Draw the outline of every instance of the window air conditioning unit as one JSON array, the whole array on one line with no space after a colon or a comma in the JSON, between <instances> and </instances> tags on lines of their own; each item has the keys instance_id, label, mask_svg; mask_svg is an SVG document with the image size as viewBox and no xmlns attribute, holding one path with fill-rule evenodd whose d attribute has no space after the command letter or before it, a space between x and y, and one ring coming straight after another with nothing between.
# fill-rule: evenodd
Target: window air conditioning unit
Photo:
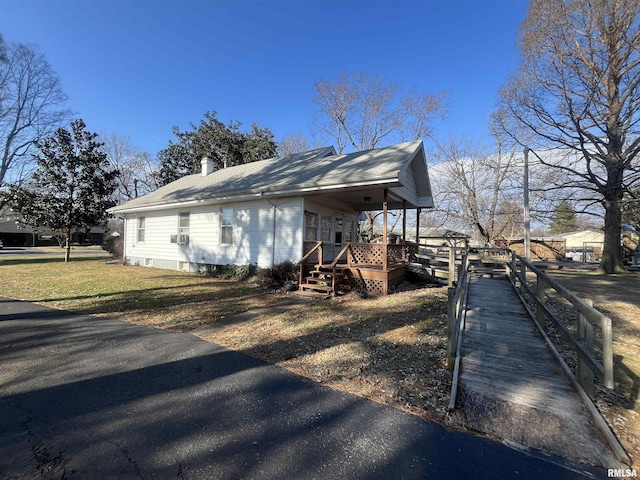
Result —
<instances>
[{"instance_id":1,"label":"window air conditioning unit","mask_svg":"<svg viewBox=\"0 0 640 480\"><path fill-rule=\"evenodd\" d=\"M178 235L177 244L180 245L188 245L189 243L189 235L187 234L180 234Z\"/></svg>"}]
</instances>

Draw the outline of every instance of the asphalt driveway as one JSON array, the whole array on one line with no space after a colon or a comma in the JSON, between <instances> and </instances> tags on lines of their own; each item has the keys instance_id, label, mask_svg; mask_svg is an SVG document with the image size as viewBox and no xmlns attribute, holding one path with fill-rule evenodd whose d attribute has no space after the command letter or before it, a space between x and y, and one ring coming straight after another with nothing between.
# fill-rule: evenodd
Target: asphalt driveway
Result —
<instances>
[{"instance_id":1,"label":"asphalt driveway","mask_svg":"<svg viewBox=\"0 0 640 480\"><path fill-rule=\"evenodd\" d=\"M0 478L93 479L113 478L174 479L397 479L410 478L537 479L542 478L565 479L584 478L584 472L606 479L606 472L528 456L492 441L461 432L451 431L403 412L311 383L284 370L186 334L172 333L115 320L84 316L0 297Z\"/></svg>"}]
</instances>

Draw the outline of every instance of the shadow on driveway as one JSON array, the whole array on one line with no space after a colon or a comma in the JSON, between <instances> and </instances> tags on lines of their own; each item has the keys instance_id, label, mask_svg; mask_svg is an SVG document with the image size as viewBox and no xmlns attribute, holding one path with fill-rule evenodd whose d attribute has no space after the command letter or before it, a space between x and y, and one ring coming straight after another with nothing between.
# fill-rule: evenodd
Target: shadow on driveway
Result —
<instances>
[{"instance_id":1,"label":"shadow on driveway","mask_svg":"<svg viewBox=\"0 0 640 480\"><path fill-rule=\"evenodd\" d=\"M560 461L564 466L522 454L497 443L461 432L452 432L408 414L360 398L313 384L284 370L186 334L172 333L113 320L70 314L27 303L0 299L0 432L0 470L5 478L206 478L245 479L336 478L344 479L459 478L491 479L584 478L579 467ZM589 470L596 477L605 477L605 471Z\"/></svg>"}]
</instances>

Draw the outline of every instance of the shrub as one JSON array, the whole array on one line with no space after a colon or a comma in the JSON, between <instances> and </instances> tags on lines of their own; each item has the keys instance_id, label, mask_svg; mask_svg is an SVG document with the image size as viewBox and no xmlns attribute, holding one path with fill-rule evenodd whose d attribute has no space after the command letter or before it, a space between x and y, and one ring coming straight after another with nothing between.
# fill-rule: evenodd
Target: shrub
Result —
<instances>
[{"instance_id":1,"label":"shrub","mask_svg":"<svg viewBox=\"0 0 640 480\"><path fill-rule=\"evenodd\" d=\"M101 248L109 253L116 258L122 258L123 254L123 242L121 237L117 236L110 236L102 243Z\"/></svg>"},{"instance_id":2,"label":"shrub","mask_svg":"<svg viewBox=\"0 0 640 480\"><path fill-rule=\"evenodd\" d=\"M274 265L271 269L266 269L270 271L271 275L270 275L273 280L279 284L282 284L286 281L293 281L297 280L297 276L296 267L293 262L289 260L284 261Z\"/></svg>"},{"instance_id":3,"label":"shrub","mask_svg":"<svg viewBox=\"0 0 640 480\"><path fill-rule=\"evenodd\" d=\"M202 264L198 270L199 273L211 277L218 277L228 279L232 279L240 281L245 281L257 274L258 268L256 264L240 265L229 265L231 264L224 265Z\"/></svg>"}]
</instances>

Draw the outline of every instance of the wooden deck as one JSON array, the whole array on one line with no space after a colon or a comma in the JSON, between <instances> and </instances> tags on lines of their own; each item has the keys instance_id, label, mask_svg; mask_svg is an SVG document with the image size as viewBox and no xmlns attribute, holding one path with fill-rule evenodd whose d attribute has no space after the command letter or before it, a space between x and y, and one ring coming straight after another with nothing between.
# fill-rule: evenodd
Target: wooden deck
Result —
<instances>
[{"instance_id":1,"label":"wooden deck","mask_svg":"<svg viewBox=\"0 0 640 480\"><path fill-rule=\"evenodd\" d=\"M579 397L552 356L505 275L492 277L475 274L470 279L465 325L462 336L460 385L462 409L465 415L465 424L470 428L524 445L580 461L595 461L604 467L615 464L609 449L592 422Z\"/></svg>"}]
</instances>

